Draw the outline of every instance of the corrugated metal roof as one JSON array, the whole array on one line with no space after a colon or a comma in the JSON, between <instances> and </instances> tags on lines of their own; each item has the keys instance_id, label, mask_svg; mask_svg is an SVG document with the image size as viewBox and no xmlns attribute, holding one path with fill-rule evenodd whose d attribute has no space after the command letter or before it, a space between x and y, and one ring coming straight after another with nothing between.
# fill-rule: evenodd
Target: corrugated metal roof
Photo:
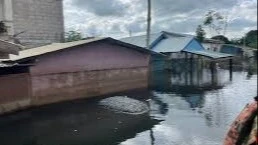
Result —
<instances>
[{"instance_id":1,"label":"corrugated metal roof","mask_svg":"<svg viewBox=\"0 0 258 145\"><path fill-rule=\"evenodd\" d=\"M166 35L167 36L158 43L160 44L158 44L152 48L153 51L160 52L164 52L162 53L169 52L179 52L183 50L190 42L193 38L191 37L180 37L176 36Z\"/></svg>"},{"instance_id":2,"label":"corrugated metal roof","mask_svg":"<svg viewBox=\"0 0 258 145\"><path fill-rule=\"evenodd\" d=\"M134 44L132 45L137 45L137 46L146 48L146 35L142 35L138 36L128 37L120 39L120 41L127 43ZM152 43L162 35L162 33L153 33L155 34L151 34L150 37L150 43Z\"/></svg>"},{"instance_id":3,"label":"corrugated metal roof","mask_svg":"<svg viewBox=\"0 0 258 145\"><path fill-rule=\"evenodd\" d=\"M162 54L137 46L132 44L123 42L109 37L104 37L106 38L95 38L84 40L77 41L65 43L53 43L53 44L35 48L24 50L19 52L19 55L10 55L10 58L8 59L0 59L0 62L14 61L21 60L27 58L38 56L44 54L61 50L68 48L93 42L106 39L111 41L115 43L116 44L121 45L125 47L132 48L135 50L142 52L153 54L155 54L162 55Z\"/></svg>"},{"instance_id":4,"label":"corrugated metal roof","mask_svg":"<svg viewBox=\"0 0 258 145\"><path fill-rule=\"evenodd\" d=\"M76 46L89 43L92 42L105 39L106 38L93 38L95 39L90 39L78 41L71 42L65 43L55 43L48 45L40 47L24 50L19 52L19 55L10 55L10 58L4 61L10 60L11 61L13 61L20 60L25 58L34 57L32 56L37 56L51 52L52 52L68 48L75 46Z\"/></svg>"},{"instance_id":5,"label":"corrugated metal roof","mask_svg":"<svg viewBox=\"0 0 258 145\"><path fill-rule=\"evenodd\" d=\"M164 52L179 52L183 50L190 42L194 37L190 35L184 34L175 33L163 31L159 33L155 33L150 35L151 49L152 50L159 53ZM140 36L136 36L124 38L120 39L120 40L124 42L129 43L142 47L146 47L146 35L142 35ZM155 42L156 44L156 45L154 44ZM162 36L164 37L161 37Z\"/></svg>"},{"instance_id":6,"label":"corrugated metal roof","mask_svg":"<svg viewBox=\"0 0 258 145\"><path fill-rule=\"evenodd\" d=\"M215 51L205 50L183 50L186 52L198 55L200 55L214 59L215 59L230 58L234 56L229 54L216 52Z\"/></svg>"}]
</instances>

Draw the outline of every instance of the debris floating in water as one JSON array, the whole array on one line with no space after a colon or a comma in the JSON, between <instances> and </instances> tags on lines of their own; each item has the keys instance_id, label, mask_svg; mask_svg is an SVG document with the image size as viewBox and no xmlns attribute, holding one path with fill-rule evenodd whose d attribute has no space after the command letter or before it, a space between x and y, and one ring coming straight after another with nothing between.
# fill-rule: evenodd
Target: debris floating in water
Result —
<instances>
[{"instance_id":1,"label":"debris floating in water","mask_svg":"<svg viewBox=\"0 0 258 145\"><path fill-rule=\"evenodd\" d=\"M100 105L103 106L108 109L123 113L130 114L135 114L135 115L139 114L143 114L149 111L149 108L146 103L142 102L138 100L134 99L124 96L115 96L117 97L112 97L104 99L99 102Z\"/></svg>"}]
</instances>

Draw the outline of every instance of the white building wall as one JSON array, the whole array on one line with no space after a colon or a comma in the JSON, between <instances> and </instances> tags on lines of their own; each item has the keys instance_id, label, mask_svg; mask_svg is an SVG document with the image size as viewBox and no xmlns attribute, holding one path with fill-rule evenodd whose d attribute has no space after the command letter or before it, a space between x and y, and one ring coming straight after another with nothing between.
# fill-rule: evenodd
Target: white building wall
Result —
<instances>
[{"instance_id":1,"label":"white building wall","mask_svg":"<svg viewBox=\"0 0 258 145\"><path fill-rule=\"evenodd\" d=\"M203 47L207 50L209 50L219 52L222 45L223 44L215 43L202 43Z\"/></svg>"}]
</instances>

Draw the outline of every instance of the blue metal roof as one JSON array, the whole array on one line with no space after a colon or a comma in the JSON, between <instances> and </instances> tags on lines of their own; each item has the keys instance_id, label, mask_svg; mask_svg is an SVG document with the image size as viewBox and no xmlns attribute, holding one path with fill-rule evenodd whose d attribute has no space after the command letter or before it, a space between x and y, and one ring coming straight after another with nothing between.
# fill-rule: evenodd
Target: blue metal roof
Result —
<instances>
[{"instance_id":1,"label":"blue metal roof","mask_svg":"<svg viewBox=\"0 0 258 145\"><path fill-rule=\"evenodd\" d=\"M183 50L191 41L194 38L190 35L187 35L175 33L167 32L163 31L163 32L151 34L150 37L151 48L153 51L161 53L162 52L179 52ZM140 36L136 36L124 38L120 39L120 40L124 42L133 44L141 47L145 47L146 49L146 35L142 35Z\"/></svg>"},{"instance_id":2,"label":"blue metal roof","mask_svg":"<svg viewBox=\"0 0 258 145\"><path fill-rule=\"evenodd\" d=\"M194 38L190 37L182 37L166 35L166 37L159 42L157 46L156 44L152 49L153 51L158 52L171 52L169 53L179 52L183 50L191 41Z\"/></svg>"},{"instance_id":3,"label":"blue metal roof","mask_svg":"<svg viewBox=\"0 0 258 145\"><path fill-rule=\"evenodd\" d=\"M120 39L120 41L122 41L126 43L131 43L129 44L137 45L137 46L146 48L146 35L142 35L138 36L128 37ZM160 36L161 38L162 33L153 33L155 34L151 34L150 37L150 42L151 44L156 41Z\"/></svg>"},{"instance_id":4,"label":"blue metal roof","mask_svg":"<svg viewBox=\"0 0 258 145\"><path fill-rule=\"evenodd\" d=\"M150 35L150 40L151 46L150 44L150 49L158 53L174 53L183 51L186 52L207 57L212 59L216 59L233 57L233 55L222 53L211 51L205 50L201 44L197 41L195 39L193 35L175 33L163 31L162 32L153 34ZM121 41L132 44L142 47L146 48L146 35L142 35L140 36L136 36L124 38L121 39Z\"/></svg>"},{"instance_id":5,"label":"blue metal roof","mask_svg":"<svg viewBox=\"0 0 258 145\"><path fill-rule=\"evenodd\" d=\"M216 59L229 58L230 58L234 56L229 54L217 52L208 50L184 50L184 52L186 52L194 54L203 56L208 57L212 59Z\"/></svg>"}]
</instances>

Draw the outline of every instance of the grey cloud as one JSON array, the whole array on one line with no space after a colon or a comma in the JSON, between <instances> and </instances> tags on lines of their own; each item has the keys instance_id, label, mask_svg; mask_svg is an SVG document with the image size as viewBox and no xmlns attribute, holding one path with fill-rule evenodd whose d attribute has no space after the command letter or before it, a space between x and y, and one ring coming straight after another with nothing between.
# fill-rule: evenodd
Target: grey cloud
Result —
<instances>
[{"instance_id":1,"label":"grey cloud","mask_svg":"<svg viewBox=\"0 0 258 145\"><path fill-rule=\"evenodd\" d=\"M247 27L252 27L257 26L257 22L249 21L245 19L239 19L239 18L235 20L230 23L229 24L229 28L230 26L231 30L236 30L240 28Z\"/></svg>"},{"instance_id":2,"label":"grey cloud","mask_svg":"<svg viewBox=\"0 0 258 145\"><path fill-rule=\"evenodd\" d=\"M72 5L76 6L76 7L81 9L82 10L87 11L94 14L98 16L120 16L124 15L127 11L128 5L125 4L118 0L72 0Z\"/></svg>"},{"instance_id":3,"label":"grey cloud","mask_svg":"<svg viewBox=\"0 0 258 145\"><path fill-rule=\"evenodd\" d=\"M180 0L152 0L153 7L153 11L152 32L157 32L165 30L168 31L172 31L184 33L195 32L197 25L202 23L204 16L208 10L215 10L224 12L232 10L241 7L242 8L240 12L235 14L238 18L233 21L228 25L235 31L240 31L247 27L252 27L257 21L252 22L247 18L245 18L246 14L252 18L253 13L251 9L257 9L250 4L248 5L243 3L250 2L250 0ZM139 32L144 32L146 29L146 13L147 5L146 0L131 0L128 2L121 2L124 0L64 0L69 1L75 11L82 11L82 15L78 16L77 21L76 18L77 15L73 15L68 13L66 16L66 21L73 20L73 22L79 23L84 26L85 33L90 34L105 34L110 36L121 33L121 35L128 34L129 29L135 34ZM105 21L111 21L108 23L104 26ZM240 4L245 5L245 7L240 6ZM87 15L90 15L91 20ZM85 19L83 21L78 19Z\"/></svg>"}]
</instances>

